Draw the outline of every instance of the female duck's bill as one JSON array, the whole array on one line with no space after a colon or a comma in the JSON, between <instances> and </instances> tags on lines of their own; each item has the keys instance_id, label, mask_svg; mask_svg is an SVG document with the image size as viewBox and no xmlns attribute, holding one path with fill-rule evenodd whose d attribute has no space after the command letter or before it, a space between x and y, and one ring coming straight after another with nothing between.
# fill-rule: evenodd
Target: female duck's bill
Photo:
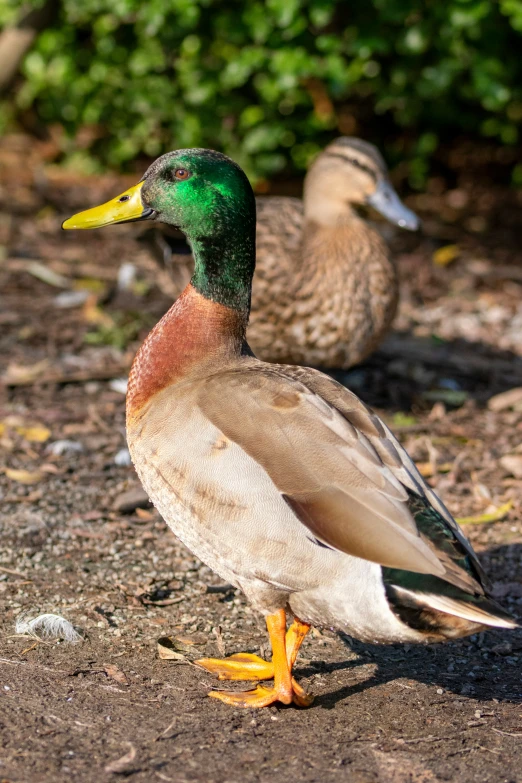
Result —
<instances>
[{"instance_id":1,"label":"female duck's bill","mask_svg":"<svg viewBox=\"0 0 522 783\"><path fill-rule=\"evenodd\" d=\"M418 217L414 212L404 205L389 181L384 178L378 182L376 191L367 197L366 201L391 222L397 224L399 227L413 231L417 230L420 225L420 221Z\"/></svg>"},{"instance_id":2,"label":"female duck's bill","mask_svg":"<svg viewBox=\"0 0 522 783\"><path fill-rule=\"evenodd\" d=\"M150 219L155 215L154 210L144 205L140 194L145 180L143 180L115 198L99 206L80 212L63 222L62 229L90 229L118 223L124 223Z\"/></svg>"}]
</instances>

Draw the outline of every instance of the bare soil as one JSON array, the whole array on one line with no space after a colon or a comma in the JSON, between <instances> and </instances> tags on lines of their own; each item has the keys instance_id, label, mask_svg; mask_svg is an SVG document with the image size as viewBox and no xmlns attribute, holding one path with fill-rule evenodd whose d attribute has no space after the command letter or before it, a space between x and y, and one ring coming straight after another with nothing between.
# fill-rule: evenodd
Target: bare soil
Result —
<instances>
[{"instance_id":1,"label":"bare soil","mask_svg":"<svg viewBox=\"0 0 522 783\"><path fill-rule=\"evenodd\" d=\"M0 602L0 780L4 783L90 783L123 777L139 783L162 781L214 783L270 783L289 779L309 783L436 783L440 781L511 783L522 780L522 631L483 633L463 641L430 647L364 645L325 629L314 631L303 645L296 676L317 697L311 709L273 707L258 711L233 709L205 696L217 683L191 662L199 657L244 651L267 653L265 626L239 593L229 589L177 542L154 510L123 503L121 494L139 487L133 469L124 463L124 397L121 384L138 343L171 302L159 289L150 250L136 240L140 226L126 226L82 234L60 232L60 221L72 212L118 193L127 180L68 177L45 165L45 148L18 136L0 142L0 466ZM468 182L466 173L449 193L437 181L410 202L424 217L424 234L393 237L403 284L401 310L389 342L366 365L337 376L380 410L457 517L498 512L502 520L465 526L503 605L522 619L522 396L508 404L487 404L492 396L522 385L522 250L519 242L520 196ZM76 645L15 634L16 620L44 612L61 614L82 632L84 640ZM175 660L159 659L156 641L165 635L174 639ZM433 253L449 244L457 244L451 264L434 264Z\"/></svg>"}]
</instances>

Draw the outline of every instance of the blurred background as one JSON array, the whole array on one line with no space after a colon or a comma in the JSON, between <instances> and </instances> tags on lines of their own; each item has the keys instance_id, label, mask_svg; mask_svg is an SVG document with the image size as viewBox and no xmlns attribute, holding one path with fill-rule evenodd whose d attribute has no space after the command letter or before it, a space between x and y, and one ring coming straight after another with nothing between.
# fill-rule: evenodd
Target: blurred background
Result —
<instances>
[{"instance_id":1,"label":"blurred background","mask_svg":"<svg viewBox=\"0 0 522 783\"><path fill-rule=\"evenodd\" d=\"M431 172L454 174L462 167L491 167L504 183L522 184L519 132L522 115L522 2L518 0L458 0L428 4L411 0L266 0L147 0L32 0L2 0L0 7L0 49L1 129L17 127L49 143L48 157L87 173L111 169L129 169L174 147L209 146L233 155L257 183L303 171L317 151L336 135L361 135L382 147L390 164L395 165L411 187L424 188Z\"/></svg>"}]
</instances>

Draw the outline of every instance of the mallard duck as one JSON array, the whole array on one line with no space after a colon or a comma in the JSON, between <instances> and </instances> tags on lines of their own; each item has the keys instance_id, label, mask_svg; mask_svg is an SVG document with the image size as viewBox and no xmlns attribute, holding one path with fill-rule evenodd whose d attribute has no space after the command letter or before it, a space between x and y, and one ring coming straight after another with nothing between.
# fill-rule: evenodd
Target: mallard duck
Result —
<instances>
[{"instance_id":1,"label":"mallard duck","mask_svg":"<svg viewBox=\"0 0 522 783\"><path fill-rule=\"evenodd\" d=\"M272 661L244 652L222 659L202 658L198 664L224 680L274 680L274 684L236 693L214 689L209 695L234 706L259 707L278 702L307 706L312 700L292 675L299 647L311 625L334 627L369 643L432 642L457 638L489 627L512 628L517 624L489 596L483 571L466 537L436 494L427 486L409 456L385 424L350 391L316 369L263 362L254 356L246 340L255 251L255 199L243 169L221 153L200 149L171 151L154 162L139 183L113 200L72 217L62 225L69 230L146 219L159 220L181 228L190 243L196 263L191 283L144 341L132 365L127 396L127 437L132 458L144 488L171 529L193 553L244 594L265 617L272 650ZM295 617L287 632L287 612Z\"/></svg>"},{"instance_id":2,"label":"mallard duck","mask_svg":"<svg viewBox=\"0 0 522 783\"><path fill-rule=\"evenodd\" d=\"M389 180L385 162L375 146L357 138L341 137L334 141L316 158L305 179L303 200L287 197L261 197L257 199L257 255L248 332L248 341L256 355L266 361L313 365L328 368L347 368L362 361L376 348L387 332L395 315L398 299L397 273L388 248L379 234L355 210L356 205L370 205L393 223L410 230L418 229L419 219L399 199ZM145 232L160 262L162 288L176 298L190 279L193 269L193 259L181 236L168 228Z\"/></svg>"}]
</instances>

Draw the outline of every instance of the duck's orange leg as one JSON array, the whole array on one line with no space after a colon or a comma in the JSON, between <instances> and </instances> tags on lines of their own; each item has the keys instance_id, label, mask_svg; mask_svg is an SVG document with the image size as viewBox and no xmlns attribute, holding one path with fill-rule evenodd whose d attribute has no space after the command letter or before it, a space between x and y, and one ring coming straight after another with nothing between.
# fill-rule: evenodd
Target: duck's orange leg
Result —
<instances>
[{"instance_id":1,"label":"duck's orange leg","mask_svg":"<svg viewBox=\"0 0 522 783\"><path fill-rule=\"evenodd\" d=\"M274 688L259 686L253 690L241 692L211 691L209 695L233 706L248 707L263 707L278 701L288 705L293 702L301 706L308 706L312 700L292 678L291 671L299 647L308 629L301 622L302 629L293 629L290 639L291 644L287 651L286 636L286 615L284 610L280 610L274 614L268 616L266 621L272 648L272 660L270 664L257 656L238 654L222 661L215 659L203 659L196 662L210 671L217 672L221 679L252 679L254 675L257 679L274 678Z\"/></svg>"},{"instance_id":2,"label":"duck's orange leg","mask_svg":"<svg viewBox=\"0 0 522 783\"><path fill-rule=\"evenodd\" d=\"M299 650L304 640L310 629L310 624L304 623L296 617L287 632L286 637L286 644L287 658L290 669L292 669L296 661Z\"/></svg>"},{"instance_id":3,"label":"duck's orange leg","mask_svg":"<svg viewBox=\"0 0 522 783\"><path fill-rule=\"evenodd\" d=\"M286 635L286 649L288 665L291 672L296 661L299 649L311 626L302 622L297 618L295 618ZM309 706L313 701L313 696L306 693L302 687L296 681L292 676L293 697L293 701L300 706Z\"/></svg>"}]
</instances>

